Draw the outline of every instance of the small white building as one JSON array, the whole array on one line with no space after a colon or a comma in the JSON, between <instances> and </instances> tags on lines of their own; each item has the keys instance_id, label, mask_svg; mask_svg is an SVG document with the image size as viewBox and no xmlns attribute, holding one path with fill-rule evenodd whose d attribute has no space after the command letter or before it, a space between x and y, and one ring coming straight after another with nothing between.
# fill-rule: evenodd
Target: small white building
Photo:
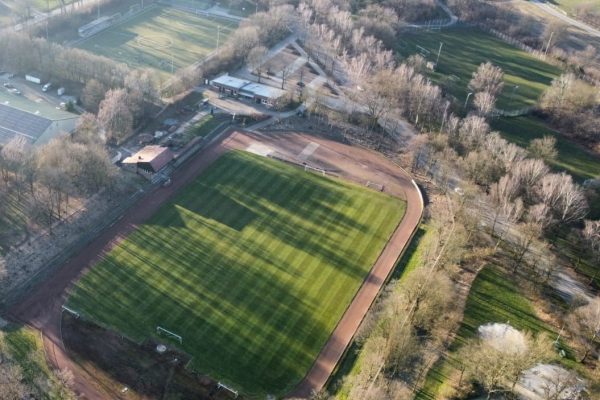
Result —
<instances>
[{"instance_id":1,"label":"small white building","mask_svg":"<svg viewBox=\"0 0 600 400\"><path fill-rule=\"evenodd\" d=\"M287 93L284 90L263 84L252 82L225 74L211 81L211 85L219 89L219 92L235 96L242 96L254 100L255 102L264 104L268 106L272 106L282 97Z\"/></svg>"}]
</instances>

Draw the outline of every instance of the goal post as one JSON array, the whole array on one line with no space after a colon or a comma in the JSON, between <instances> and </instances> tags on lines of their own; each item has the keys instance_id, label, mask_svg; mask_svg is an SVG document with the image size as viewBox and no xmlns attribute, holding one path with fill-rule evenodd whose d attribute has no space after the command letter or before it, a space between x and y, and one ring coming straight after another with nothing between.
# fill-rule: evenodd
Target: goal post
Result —
<instances>
[{"instance_id":1,"label":"goal post","mask_svg":"<svg viewBox=\"0 0 600 400\"><path fill-rule=\"evenodd\" d=\"M80 314L74 310L64 305L62 306L62 310L68 312L68 313L73 315L76 319L80 318Z\"/></svg>"},{"instance_id":2,"label":"goal post","mask_svg":"<svg viewBox=\"0 0 600 400\"><path fill-rule=\"evenodd\" d=\"M218 389L222 389L227 391L234 395L234 398L237 398L239 394L237 393L239 392L230 387L225 384L218 382L217 387Z\"/></svg>"},{"instance_id":3,"label":"goal post","mask_svg":"<svg viewBox=\"0 0 600 400\"><path fill-rule=\"evenodd\" d=\"M307 164L305 164L304 167L305 172L311 172L315 173L320 174L323 176L326 176L326 172L324 169L316 167L311 166Z\"/></svg>"},{"instance_id":4,"label":"goal post","mask_svg":"<svg viewBox=\"0 0 600 400\"><path fill-rule=\"evenodd\" d=\"M160 326L157 326L156 329L157 334L159 335L163 334L167 336L168 337L174 338L176 340L181 344L182 344L182 336L175 333Z\"/></svg>"},{"instance_id":5,"label":"goal post","mask_svg":"<svg viewBox=\"0 0 600 400\"><path fill-rule=\"evenodd\" d=\"M384 186L383 184L375 183L377 182L367 181L366 186L369 188L371 188L381 192L383 192L385 187Z\"/></svg>"}]
</instances>

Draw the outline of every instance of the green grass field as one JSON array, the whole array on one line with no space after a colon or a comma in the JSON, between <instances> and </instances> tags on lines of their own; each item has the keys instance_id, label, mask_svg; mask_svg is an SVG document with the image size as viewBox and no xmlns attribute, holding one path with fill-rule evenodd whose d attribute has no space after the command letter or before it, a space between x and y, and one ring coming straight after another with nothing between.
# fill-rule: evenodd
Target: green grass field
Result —
<instances>
[{"instance_id":1,"label":"green grass field","mask_svg":"<svg viewBox=\"0 0 600 400\"><path fill-rule=\"evenodd\" d=\"M231 120L229 115L223 114L212 115L208 114L203 117L197 122L193 125L188 128L185 132L186 142L196 137L205 137L215 130L218 126L224 125Z\"/></svg>"},{"instance_id":2,"label":"green grass field","mask_svg":"<svg viewBox=\"0 0 600 400\"><path fill-rule=\"evenodd\" d=\"M242 152L232 152L221 157L215 164L109 254L77 283L68 301L69 306L101 324L115 329L136 340L154 337L158 324L183 336L182 350L194 357L190 367L227 383L251 396L264 398L265 394L283 395L303 378L405 212L405 203L398 199L355 185L315 175L279 162Z\"/></svg>"},{"instance_id":3,"label":"green grass field","mask_svg":"<svg viewBox=\"0 0 600 400\"><path fill-rule=\"evenodd\" d=\"M522 116L524 117L506 118L501 118L493 120L491 124L492 129L499 131L505 139L526 149L531 140L545 136L551 136L556 138L557 144L558 156L556 160L550 164L555 170L563 170L571 174L575 180L581 182L587 179L600 177L600 158L562 135L558 132L549 128L540 120L533 117Z\"/></svg>"},{"instance_id":4,"label":"green grass field","mask_svg":"<svg viewBox=\"0 0 600 400\"><path fill-rule=\"evenodd\" d=\"M538 318L531 302L510 279L508 275L494 266L487 266L479 273L472 286L467 301L462 324L458 332L456 339L450 348L448 357L435 363L428 373L424 386L417 394L415 399L438 399L445 385L452 385L451 378L458 370L460 364L454 354L465 341L476 336L478 326L488 323L508 323L517 329L529 331L535 334L542 332L554 336L553 331Z\"/></svg>"},{"instance_id":5,"label":"green grass field","mask_svg":"<svg viewBox=\"0 0 600 400\"><path fill-rule=\"evenodd\" d=\"M23 377L23 383L33 390L36 398L45 399L54 399L47 393L48 389L46 383L51 376L51 370L47 363L42 341L39 332L32 328L24 326L20 327L12 325L0 328L0 350L10 356L21 369Z\"/></svg>"},{"instance_id":6,"label":"green grass field","mask_svg":"<svg viewBox=\"0 0 600 400\"><path fill-rule=\"evenodd\" d=\"M600 11L600 0L550 0L549 2L556 5L570 14L575 14L576 8L582 5L590 6L594 10Z\"/></svg>"},{"instance_id":7,"label":"green grass field","mask_svg":"<svg viewBox=\"0 0 600 400\"><path fill-rule=\"evenodd\" d=\"M194 14L167 7L154 7L126 22L108 29L80 43L78 47L96 54L108 57L116 61L125 63L134 68L149 68L167 73L192 64L201 60L216 48L218 40L222 45L231 32L237 27L236 23L219 19L202 17Z\"/></svg>"},{"instance_id":8,"label":"green grass field","mask_svg":"<svg viewBox=\"0 0 600 400\"><path fill-rule=\"evenodd\" d=\"M396 50L404 57L421 52L417 46L421 46L429 51L428 60L435 62L441 41L443 45L437 71L429 74L431 79L442 86L461 102L465 101L468 91L467 87L473 73L482 62L489 61L503 69L505 73L505 84L504 89L497 101L497 107L504 109L515 109L534 105L543 91L561 71L557 68L538 59L521 50L506 43L490 34L473 28L455 27L436 32L424 32L408 33L402 36ZM514 90L516 84L518 89Z\"/></svg>"}]
</instances>

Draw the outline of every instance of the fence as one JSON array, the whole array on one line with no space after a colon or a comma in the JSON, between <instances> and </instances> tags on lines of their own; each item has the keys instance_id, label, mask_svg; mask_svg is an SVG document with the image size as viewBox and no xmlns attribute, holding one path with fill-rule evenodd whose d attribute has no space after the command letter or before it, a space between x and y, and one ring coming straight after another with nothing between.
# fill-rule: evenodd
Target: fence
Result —
<instances>
[{"instance_id":1,"label":"fence","mask_svg":"<svg viewBox=\"0 0 600 400\"><path fill-rule=\"evenodd\" d=\"M523 108L512 110L495 109L490 115L490 116L495 117L505 116L514 117L519 116L526 115L533 111L535 107L523 107Z\"/></svg>"}]
</instances>

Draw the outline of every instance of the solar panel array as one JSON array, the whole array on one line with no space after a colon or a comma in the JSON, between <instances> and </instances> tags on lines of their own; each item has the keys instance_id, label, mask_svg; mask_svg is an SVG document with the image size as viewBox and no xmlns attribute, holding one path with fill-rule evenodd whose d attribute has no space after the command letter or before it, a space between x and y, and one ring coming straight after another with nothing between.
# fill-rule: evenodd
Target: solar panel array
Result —
<instances>
[{"instance_id":1,"label":"solar panel array","mask_svg":"<svg viewBox=\"0 0 600 400\"><path fill-rule=\"evenodd\" d=\"M22 111L0 103L0 144L10 141L14 136L19 135L23 136L31 142L35 142L48 128L52 123L52 121L43 117Z\"/></svg>"}]
</instances>

